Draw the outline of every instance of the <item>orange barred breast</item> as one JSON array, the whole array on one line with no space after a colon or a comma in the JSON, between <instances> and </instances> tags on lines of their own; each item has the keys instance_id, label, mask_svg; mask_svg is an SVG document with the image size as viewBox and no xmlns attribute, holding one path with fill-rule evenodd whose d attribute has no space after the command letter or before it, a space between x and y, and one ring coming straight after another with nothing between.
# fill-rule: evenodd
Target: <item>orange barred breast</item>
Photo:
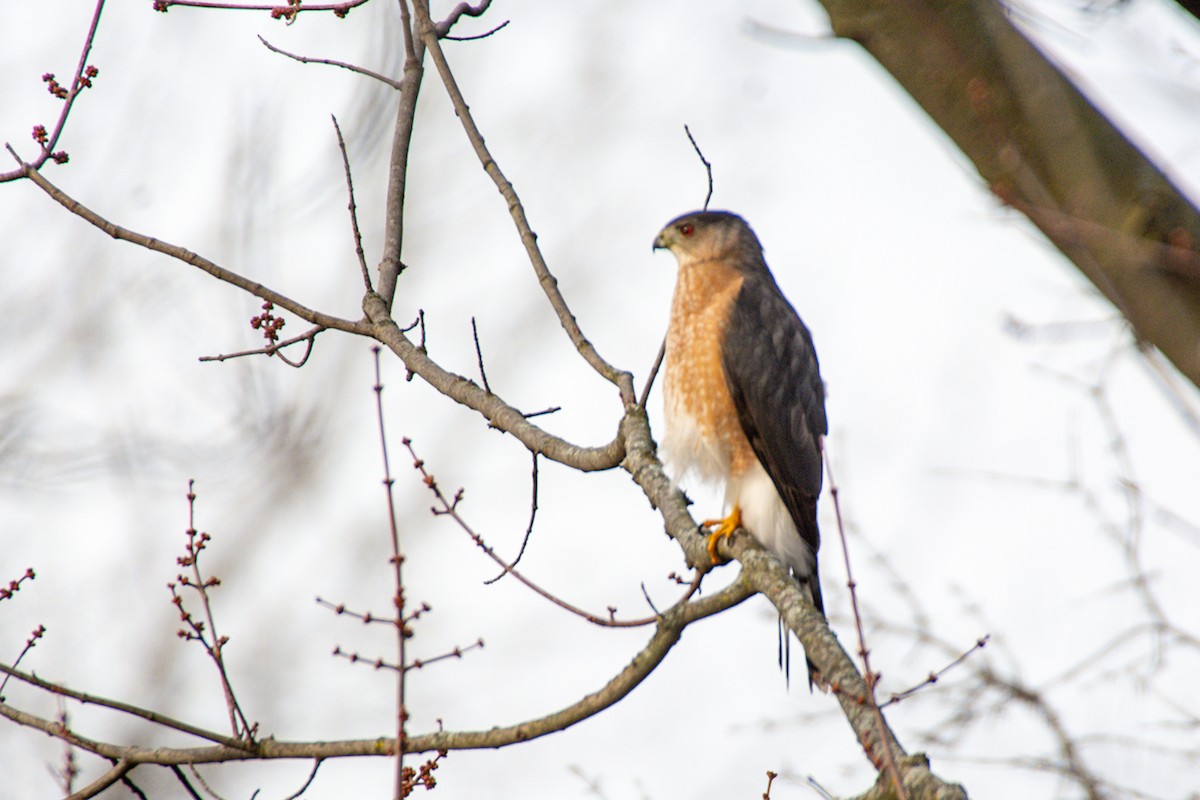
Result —
<instances>
[{"instance_id":1,"label":"orange barred breast","mask_svg":"<svg viewBox=\"0 0 1200 800\"><path fill-rule=\"evenodd\" d=\"M743 280L742 276L719 260L688 263L680 266L667 335L665 393L668 434L666 443L670 459L683 471L695 469L703 479L724 479L739 476L756 463L756 457L743 431L727 385L721 361L721 345L730 312Z\"/></svg>"}]
</instances>

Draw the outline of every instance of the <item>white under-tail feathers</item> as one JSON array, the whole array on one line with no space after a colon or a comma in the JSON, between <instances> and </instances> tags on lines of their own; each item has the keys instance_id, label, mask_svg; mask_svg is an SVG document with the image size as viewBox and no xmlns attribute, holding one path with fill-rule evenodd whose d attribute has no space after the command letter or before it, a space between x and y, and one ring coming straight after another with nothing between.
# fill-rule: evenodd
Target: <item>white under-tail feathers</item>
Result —
<instances>
[{"instance_id":1,"label":"white under-tail feathers","mask_svg":"<svg viewBox=\"0 0 1200 800\"><path fill-rule=\"evenodd\" d=\"M727 480L725 488L726 513L735 505L741 509L743 527L765 548L774 554L806 584L814 574L815 558L811 549L801 536L773 482L761 464L756 462L740 476ZM681 482L691 473L704 482L718 483L731 473L730 454L716 444L713 439L703 437L696 421L676 404L673 412L667 415L667 429L663 444L664 458L675 482ZM667 397L668 404L673 404L673 398Z\"/></svg>"}]
</instances>

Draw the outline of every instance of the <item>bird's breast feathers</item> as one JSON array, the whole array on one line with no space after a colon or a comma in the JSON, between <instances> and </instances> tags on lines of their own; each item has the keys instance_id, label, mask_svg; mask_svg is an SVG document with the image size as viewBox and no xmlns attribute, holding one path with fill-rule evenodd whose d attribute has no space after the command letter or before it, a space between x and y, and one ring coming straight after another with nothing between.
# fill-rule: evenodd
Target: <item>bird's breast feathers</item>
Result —
<instances>
[{"instance_id":1,"label":"bird's breast feathers","mask_svg":"<svg viewBox=\"0 0 1200 800\"><path fill-rule=\"evenodd\" d=\"M667 336L665 393L666 434L663 444L666 458L677 480L692 471L705 480L724 481L747 470L757 460L743 431L730 393L721 358L722 343L732 307L743 282L742 276L713 262L681 263Z\"/></svg>"}]
</instances>

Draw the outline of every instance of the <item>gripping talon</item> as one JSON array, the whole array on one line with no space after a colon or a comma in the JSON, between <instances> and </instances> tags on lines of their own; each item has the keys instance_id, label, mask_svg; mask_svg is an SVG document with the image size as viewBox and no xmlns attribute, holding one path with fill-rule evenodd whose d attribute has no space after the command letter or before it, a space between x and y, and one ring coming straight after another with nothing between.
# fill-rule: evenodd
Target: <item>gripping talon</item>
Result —
<instances>
[{"instance_id":1,"label":"gripping talon","mask_svg":"<svg viewBox=\"0 0 1200 800\"><path fill-rule=\"evenodd\" d=\"M715 527L714 531L707 538L707 549L713 566L725 562L719 555L717 549L721 539L730 537L742 525L742 517L740 507L735 505L728 516L722 519L706 520L700 524L705 528Z\"/></svg>"}]
</instances>

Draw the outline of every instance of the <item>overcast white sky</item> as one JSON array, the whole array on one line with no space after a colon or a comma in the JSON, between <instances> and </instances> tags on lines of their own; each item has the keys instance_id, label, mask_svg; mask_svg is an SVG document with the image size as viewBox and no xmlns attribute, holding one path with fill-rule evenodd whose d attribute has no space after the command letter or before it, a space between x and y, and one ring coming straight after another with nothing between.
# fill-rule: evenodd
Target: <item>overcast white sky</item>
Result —
<instances>
[{"instance_id":1,"label":"overcast white sky","mask_svg":"<svg viewBox=\"0 0 1200 800\"><path fill-rule=\"evenodd\" d=\"M516 186L562 290L602 355L644 379L664 332L675 261L649 247L663 222L704 202L705 177L682 132L687 122L715 167L714 207L741 212L757 230L778 280L813 332L829 392L830 443L871 627L909 620L909 608L875 555L912 588L937 636L963 650L986 632L996 639L986 658L1048 692L1073 735L1094 737L1085 756L1108 779L1158 797L1188 797L1198 770L1154 749L1197 747L1160 725L1196 708L1197 654L1174 649L1164 664L1144 637L1102 660L1089 655L1142 616L1105 519L1123 524L1129 511L1103 419L1086 387L1101 376L1144 499L1143 555L1172 619L1195 632L1195 532L1155 511L1200 521L1198 446L1108 307L1025 221L995 204L952 144L856 45L822 38L827 26L815 2L496 2L486 19L462 24L463 35L512 21L486 41L446 45L451 65L501 168ZM0 660L11 661L35 624L49 631L24 664L44 677L220 728L224 713L217 684L198 648L178 642L167 589L183 546L188 478L200 491L198 526L214 534L210 565L224 581L216 600L247 713L278 739L384 736L391 728L391 678L329 656L335 644L370 655L391 653L389 636L331 616L313 596L383 612L391 594L367 344L327 333L302 371L261 359L201 365L196 358L255 346L258 302L169 260L114 241L57 208L29 184L0 185L0 581L35 566L39 578L0 608ZM113 221L189 248L318 308L353 318L361 297L330 113L349 138L368 259L378 259L392 93L338 69L299 65L266 51L254 34L295 52L395 71L401 54L393 4L376 1L340 22L311 15L288 27L257 14L151 13L148 3L111 3L90 60L102 70L61 143L72 159L46 176ZM805 775L839 795L865 790L870 772L832 699L785 687L775 665L775 621L761 599L689 629L666 663L623 703L561 735L495 753L452 753L438 774L444 797L759 797L768 769L783 773L772 798L811 798ZM492 388L523 409L563 406L546 427L588 445L610 439L620 410L615 393L576 358L541 296L501 199L475 160L430 64L419 107L397 319L425 310L431 354L450 370L476 376L470 319L477 319ZM449 521L430 518L424 488L403 468L398 476L411 598L432 604L412 646L423 657L484 637L486 649L414 676L412 730L485 728L545 714L599 687L643 645L650 632L597 630L506 580L484 587L494 568ZM1195 22L1164 2L1135 0L1119 10L1081 13L1073 2L1022 3L1020 20L1183 187L1200 185L1194 118L1200 77ZM671 602L680 555L624 472L584 476L544 464L537 527L522 564L527 574L581 606L643 614L642 584L659 605ZM445 487L466 487L465 513L503 554L518 550L529 510L529 454L384 360L393 460L407 434ZM919 738L946 715L956 673L890 713L901 741L980 798L1078 796L1057 778L995 762L1054 756L1045 727L1019 709L978 707L988 720L946 742ZM0 36L0 138L30 156L29 129L58 113L39 76L71 73L92 6L85 0L9 4ZM51 796L60 749L44 736L0 727L0 800ZM306 765L211 768L204 775L225 797L286 796L304 781ZM877 631L871 645L887 691L905 689L948 659ZM359 761L325 765L306 797L388 796L390 764ZM831 506L824 501L822 575L835 628L850 649L853 639ZM151 739L128 721L72 707L81 731L123 741ZM747 33L750 20L812 35L789 45ZM33 711L53 715L54 701L10 685L5 695ZM180 791L145 767L134 776L164 798ZM1094 668L1069 686L1054 679L1084 658ZM718 495L692 487L700 516L713 515ZM1038 336L1014 337L1006 319L1037 325ZM1108 743L1117 734L1153 744Z\"/></svg>"}]
</instances>

